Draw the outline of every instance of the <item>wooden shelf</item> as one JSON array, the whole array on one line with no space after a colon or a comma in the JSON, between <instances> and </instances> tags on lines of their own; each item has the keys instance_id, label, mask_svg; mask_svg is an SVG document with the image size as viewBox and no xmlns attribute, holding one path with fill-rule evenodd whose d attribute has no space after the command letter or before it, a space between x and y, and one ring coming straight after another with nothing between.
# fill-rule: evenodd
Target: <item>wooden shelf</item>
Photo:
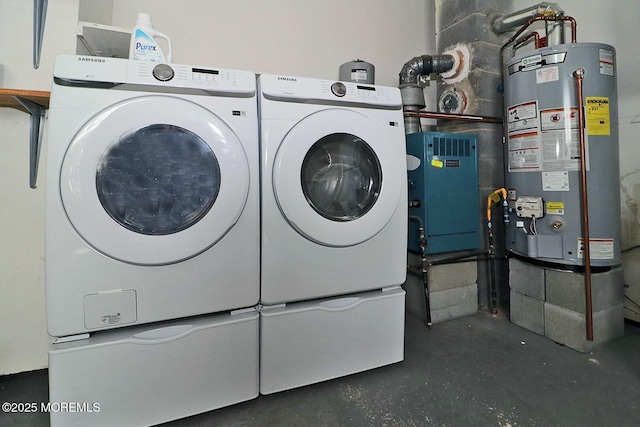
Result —
<instances>
[{"instance_id":1,"label":"wooden shelf","mask_svg":"<svg viewBox=\"0 0 640 427\"><path fill-rule=\"evenodd\" d=\"M50 92L46 91L22 90L0 88L0 107L8 107L18 109L29 114L29 111L22 106L13 96L17 96L28 100L44 108L48 108L49 104Z\"/></svg>"}]
</instances>

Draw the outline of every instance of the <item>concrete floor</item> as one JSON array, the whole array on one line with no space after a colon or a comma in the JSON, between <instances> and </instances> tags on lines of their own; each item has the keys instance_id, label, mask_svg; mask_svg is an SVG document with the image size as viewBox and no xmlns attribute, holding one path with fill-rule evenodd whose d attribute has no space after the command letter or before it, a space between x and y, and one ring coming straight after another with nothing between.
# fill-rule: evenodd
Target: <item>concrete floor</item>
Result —
<instances>
[{"instance_id":1,"label":"concrete floor","mask_svg":"<svg viewBox=\"0 0 640 427\"><path fill-rule=\"evenodd\" d=\"M169 427L190 426L500 426L640 426L640 326L626 324L624 337L599 347L589 354L582 354L512 324L503 315L495 318L482 311L476 315L427 327L410 313L406 319L405 361L398 364L298 389L260 397L251 401L165 424ZM47 371L43 371L0 377L0 402L48 402ZM48 415L44 413L18 414L0 412L0 426L48 426Z\"/></svg>"}]
</instances>

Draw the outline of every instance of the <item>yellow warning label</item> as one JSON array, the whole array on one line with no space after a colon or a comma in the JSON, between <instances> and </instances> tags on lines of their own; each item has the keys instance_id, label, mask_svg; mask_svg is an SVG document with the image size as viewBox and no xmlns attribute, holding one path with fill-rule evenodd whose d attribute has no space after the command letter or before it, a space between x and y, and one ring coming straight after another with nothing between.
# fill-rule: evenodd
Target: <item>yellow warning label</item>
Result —
<instances>
[{"instance_id":1,"label":"yellow warning label","mask_svg":"<svg viewBox=\"0 0 640 427\"><path fill-rule=\"evenodd\" d=\"M435 159L434 158L431 162L431 165L434 167L439 168L443 168L444 164L441 160Z\"/></svg>"},{"instance_id":2,"label":"yellow warning label","mask_svg":"<svg viewBox=\"0 0 640 427\"><path fill-rule=\"evenodd\" d=\"M564 202L546 202L546 210L547 214L565 215L564 214L565 206Z\"/></svg>"},{"instance_id":3,"label":"yellow warning label","mask_svg":"<svg viewBox=\"0 0 640 427\"><path fill-rule=\"evenodd\" d=\"M610 135L610 118L609 97L586 97L586 120L588 135Z\"/></svg>"}]
</instances>

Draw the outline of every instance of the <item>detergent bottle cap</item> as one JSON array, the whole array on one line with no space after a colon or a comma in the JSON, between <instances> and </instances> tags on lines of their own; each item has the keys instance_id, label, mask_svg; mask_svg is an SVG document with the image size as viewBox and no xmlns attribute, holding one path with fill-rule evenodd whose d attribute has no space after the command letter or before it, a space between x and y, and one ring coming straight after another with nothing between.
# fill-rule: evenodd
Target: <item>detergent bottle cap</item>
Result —
<instances>
[{"instance_id":1,"label":"detergent bottle cap","mask_svg":"<svg viewBox=\"0 0 640 427\"><path fill-rule=\"evenodd\" d=\"M136 22L136 26L143 26L152 27L152 23L150 14L145 13L138 13L137 16Z\"/></svg>"}]
</instances>

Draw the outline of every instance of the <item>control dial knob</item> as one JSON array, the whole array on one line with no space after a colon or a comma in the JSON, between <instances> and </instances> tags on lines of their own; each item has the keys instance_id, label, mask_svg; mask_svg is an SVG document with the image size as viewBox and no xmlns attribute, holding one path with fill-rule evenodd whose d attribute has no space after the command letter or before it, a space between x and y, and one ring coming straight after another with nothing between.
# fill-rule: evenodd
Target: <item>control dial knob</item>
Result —
<instances>
[{"instance_id":1,"label":"control dial knob","mask_svg":"<svg viewBox=\"0 0 640 427\"><path fill-rule=\"evenodd\" d=\"M344 84L340 82L336 82L331 85L331 90L333 94L339 97L341 97L345 96L347 90L345 85Z\"/></svg>"},{"instance_id":2,"label":"control dial knob","mask_svg":"<svg viewBox=\"0 0 640 427\"><path fill-rule=\"evenodd\" d=\"M174 76L174 71L169 65L165 64L159 64L154 67L153 72L152 72L154 77L158 80L163 82L171 80Z\"/></svg>"}]
</instances>

